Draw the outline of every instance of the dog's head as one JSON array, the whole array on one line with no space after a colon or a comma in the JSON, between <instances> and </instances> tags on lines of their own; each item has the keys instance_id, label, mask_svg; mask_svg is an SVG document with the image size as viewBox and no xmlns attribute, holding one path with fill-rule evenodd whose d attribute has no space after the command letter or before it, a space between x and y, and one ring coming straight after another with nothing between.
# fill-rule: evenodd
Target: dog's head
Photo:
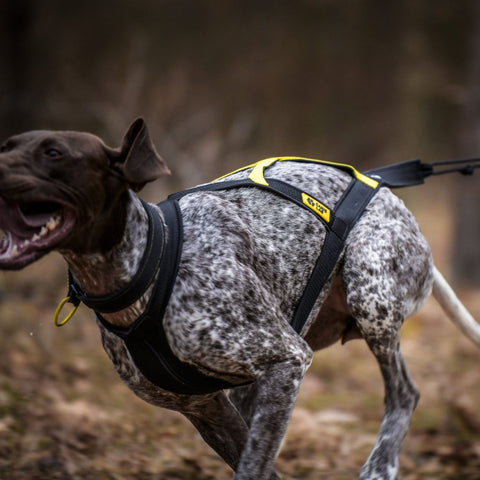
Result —
<instances>
[{"instance_id":1,"label":"dog's head","mask_svg":"<svg viewBox=\"0 0 480 480\"><path fill-rule=\"evenodd\" d=\"M106 251L119 241L124 228L127 193L128 189L139 190L147 183L169 173L167 166L156 151L151 141L144 121L138 118L126 132L121 147L114 149L106 146L101 139L88 133L65 131L32 131L14 136L5 141L0 148L0 228L2 235L0 242L0 269L20 269L54 249L69 250L79 253L90 253Z\"/></svg>"}]
</instances>

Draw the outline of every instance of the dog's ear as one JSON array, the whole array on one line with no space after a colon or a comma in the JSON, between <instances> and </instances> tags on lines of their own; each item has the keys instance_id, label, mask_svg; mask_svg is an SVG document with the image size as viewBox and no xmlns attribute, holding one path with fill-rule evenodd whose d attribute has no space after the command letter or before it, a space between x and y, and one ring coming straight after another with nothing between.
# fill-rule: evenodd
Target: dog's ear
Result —
<instances>
[{"instance_id":1,"label":"dog's ear","mask_svg":"<svg viewBox=\"0 0 480 480\"><path fill-rule=\"evenodd\" d=\"M133 190L137 191L141 190L146 183L153 181L163 176L171 174L165 162L157 152L150 138L148 130L145 121L141 118L137 118L130 126L124 136L120 150L120 163L116 163L121 170L125 179Z\"/></svg>"}]
</instances>

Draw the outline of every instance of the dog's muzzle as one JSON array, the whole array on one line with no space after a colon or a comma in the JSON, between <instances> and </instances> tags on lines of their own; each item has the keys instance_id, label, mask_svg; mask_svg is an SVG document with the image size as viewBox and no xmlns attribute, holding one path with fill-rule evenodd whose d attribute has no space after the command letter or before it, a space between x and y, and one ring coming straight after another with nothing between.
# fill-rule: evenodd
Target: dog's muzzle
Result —
<instances>
[{"instance_id":1,"label":"dog's muzzle","mask_svg":"<svg viewBox=\"0 0 480 480\"><path fill-rule=\"evenodd\" d=\"M0 230L2 234L0 241L0 269L19 269L36 260L48 252L66 238L71 231L75 222L75 217L71 209L56 202L48 201L26 202L8 201L0 197Z\"/></svg>"}]
</instances>

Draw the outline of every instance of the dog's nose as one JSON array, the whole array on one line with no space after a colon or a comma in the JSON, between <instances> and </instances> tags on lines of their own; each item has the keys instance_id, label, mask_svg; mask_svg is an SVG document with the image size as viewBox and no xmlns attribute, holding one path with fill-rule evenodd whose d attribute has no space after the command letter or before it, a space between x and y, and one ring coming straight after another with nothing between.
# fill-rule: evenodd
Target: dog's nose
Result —
<instances>
[{"instance_id":1,"label":"dog's nose","mask_svg":"<svg viewBox=\"0 0 480 480\"><path fill-rule=\"evenodd\" d=\"M6 169L4 164L2 160L3 160L1 154L0 157L0 180L3 180L5 176Z\"/></svg>"},{"instance_id":2,"label":"dog's nose","mask_svg":"<svg viewBox=\"0 0 480 480\"><path fill-rule=\"evenodd\" d=\"M0 152L0 172L3 174L7 174L13 170L18 170L19 166L24 165L25 161L22 156L17 154L10 151Z\"/></svg>"},{"instance_id":3,"label":"dog's nose","mask_svg":"<svg viewBox=\"0 0 480 480\"><path fill-rule=\"evenodd\" d=\"M4 173L8 169L11 162L9 153L7 152L0 152L0 172Z\"/></svg>"},{"instance_id":4,"label":"dog's nose","mask_svg":"<svg viewBox=\"0 0 480 480\"><path fill-rule=\"evenodd\" d=\"M12 171L14 167L14 159L11 158L11 155L7 152L0 152L0 180L5 180Z\"/></svg>"},{"instance_id":5,"label":"dog's nose","mask_svg":"<svg viewBox=\"0 0 480 480\"><path fill-rule=\"evenodd\" d=\"M3 189L4 191L6 188L6 182L8 178L7 170L0 167L0 195Z\"/></svg>"}]
</instances>

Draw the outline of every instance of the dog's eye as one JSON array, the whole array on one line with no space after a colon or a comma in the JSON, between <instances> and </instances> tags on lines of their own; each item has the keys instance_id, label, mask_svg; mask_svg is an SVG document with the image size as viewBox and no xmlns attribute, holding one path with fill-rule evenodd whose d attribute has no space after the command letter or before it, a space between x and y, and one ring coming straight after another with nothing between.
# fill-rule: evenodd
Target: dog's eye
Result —
<instances>
[{"instance_id":1,"label":"dog's eye","mask_svg":"<svg viewBox=\"0 0 480 480\"><path fill-rule=\"evenodd\" d=\"M45 151L45 155L50 156L48 157L54 158L60 156L61 156L61 152L58 150L54 148L50 148L46 150Z\"/></svg>"}]
</instances>

